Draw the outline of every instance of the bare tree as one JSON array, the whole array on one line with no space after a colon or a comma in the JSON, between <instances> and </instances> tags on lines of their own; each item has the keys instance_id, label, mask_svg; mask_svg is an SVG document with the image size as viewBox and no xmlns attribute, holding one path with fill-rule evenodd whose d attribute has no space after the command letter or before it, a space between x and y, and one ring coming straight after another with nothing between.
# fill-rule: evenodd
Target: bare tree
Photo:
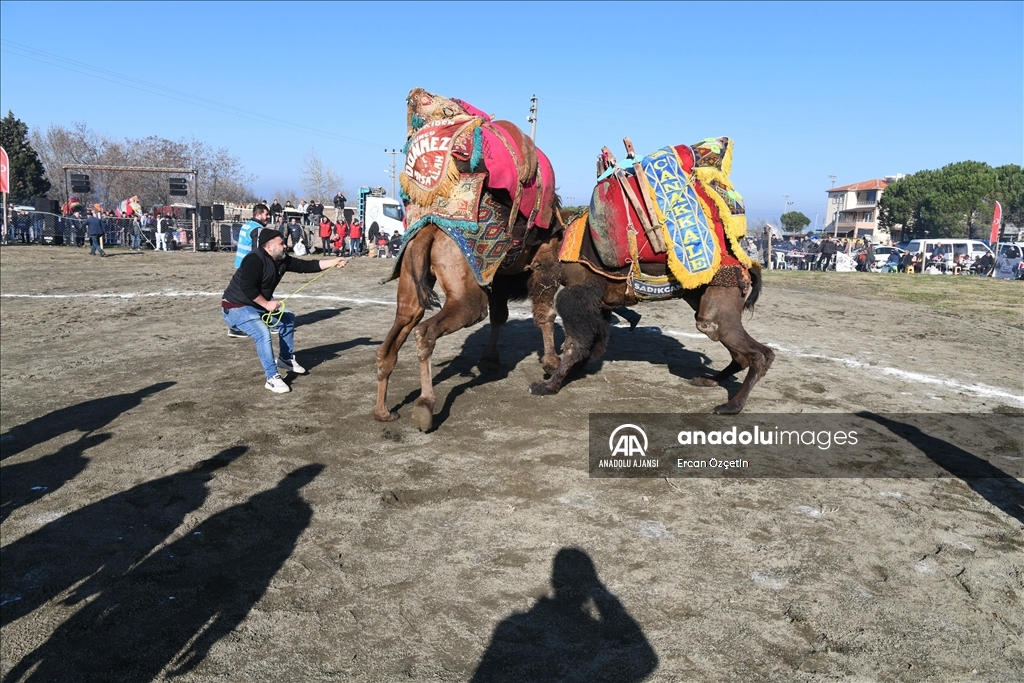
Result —
<instances>
[{"instance_id":1,"label":"bare tree","mask_svg":"<svg viewBox=\"0 0 1024 683\"><path fill-rule=\"evenodd\" d=\"M322 202L329 201L335 191L340 190L343 182L342 176L334 171L333 167L325 165L316 149L311 149L303 159L300 166L300 178L303 190L310 198Z\"/></svg>"},{"instance_id":2,"label":"bare tree","mask_svg":"<svg viewBox=\"0 0 1024 683\"><path fill-rule=\"evenodd\" d=\"M195 168L199 172L198 189L200 204L249 202L255 197L250 186L255 177L246 174L239 160L224 148L215 149L203 142L195 139L174 141L156 136L134 139L116 140L91 130L84 123L75 123L71 129L53 125L44 135L33 133L33 142L54 185L50 193L53 198L63 198L63 165L70 164ZM93 190L87 200L110 208L127 197L139 195L144 205L172 203L172 199L192 202L195 194L181 198L169 196L168 178L160 174L117 171L94 171L90 174Z\"/></svg>"}]
</instances>

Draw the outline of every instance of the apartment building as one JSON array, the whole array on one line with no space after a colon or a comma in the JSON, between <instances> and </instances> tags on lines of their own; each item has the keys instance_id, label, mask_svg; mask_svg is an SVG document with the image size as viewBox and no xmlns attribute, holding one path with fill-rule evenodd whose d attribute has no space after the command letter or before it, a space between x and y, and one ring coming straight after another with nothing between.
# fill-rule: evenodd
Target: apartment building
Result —
<instances>
[{"instance_id":1,"label":"apartment building","mask_svg":"<svg viewBox=\"0 0 1024 683\"><path fill-rule=\"evenodd\" d=\"M828 195L824 228L826 232L840 236L860 238L870 236L874 242L887 241L891 238L888 231L877 227L878 203L886 187L904 175L900 174L877 179L868 180L827 190Z\"/></svg>"}]
</instances>

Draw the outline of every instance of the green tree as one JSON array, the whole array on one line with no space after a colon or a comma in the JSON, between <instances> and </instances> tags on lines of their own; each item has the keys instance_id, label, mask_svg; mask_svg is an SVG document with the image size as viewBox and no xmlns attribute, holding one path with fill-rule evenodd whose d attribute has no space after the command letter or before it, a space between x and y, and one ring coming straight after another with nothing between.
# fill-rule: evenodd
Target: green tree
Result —
<instances>
[{"instance_id":1,"label":"green tree","mask_svg":"<svg viewBox=\"0 0 1024 683\"><path fill-rule=\"evenodd\" d=\"M28 127L21 121L14 117L10 109L8 115L0 121L0 145L6 150L9 159L10 199L15 203L31 201L35 197L45 197L51 186L40 158L29 142L28 137Z\"/></svg>"},{"instance_id":2,"label":"green tree","mask_svg":"<svg viewBox=\"0 0 1024 683\"><path fill-rule=\"evenodd\" d=\"M801 212L790 211L781 215L780 220L786 231L792 233L801 232L806 226L810 224L810 220L806 215Z\"/></svg>"},{"instance_id":3,"label":"green tree","mask_svg":"<svg viewBox=\"0 0 1024 683\"><path fill-rule=\"evenodd\" d=\"M932 238L963 237L982 239L987 238L996 200L1000 201L1004 210L1004 220L1017 223L1024 215L1024 170L1020 166L1010 165L993 168L984 162L966 161L950 164L938 170L926 170L906 176L887 187L879 203L879 225L890 230L902 230L904 239L927 236Z\"/></svg>"}]
</instances>

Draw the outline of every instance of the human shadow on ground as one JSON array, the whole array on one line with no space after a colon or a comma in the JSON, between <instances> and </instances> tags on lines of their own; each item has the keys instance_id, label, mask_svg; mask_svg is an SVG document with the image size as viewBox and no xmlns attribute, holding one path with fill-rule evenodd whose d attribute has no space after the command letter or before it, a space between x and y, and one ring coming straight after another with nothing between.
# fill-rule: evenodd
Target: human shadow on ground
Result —
<instances>
[{"instance_id":1,"label":"human shadow on ground","mask_svg":"<svg viewBox=\"0 0 1024 683\"><path fill-rule=\"evenodd\" d=\"M246 452L249 447L237 446L225 450L187 470L146 482L57 518L36 531L0 548L0 625L5 625L29 613L82 581L67 600L72 604L101 593L132 566L144 558L191 514L202 506L208 495L207 485L216 470L226 466Z\"/></svg>"},{"instance_id":2,"label":"human shadow on ground","mask_svg":"<svg viewBox=\"0 0 1024 683\"><path fill-rule=\"evenodd\" d=\"M916 426L893 420L881 415L865 411L856 414L877 423L916 447L930 459L964 482L973 490L993 505L1018 521L1024 523L1024 485L1010 474L980 457L942 439L929 435Z\"/></svg>"},{"instance_id":3,"label":"human shadow on ground","mask_svg":"<svg viewBox=\"0 0 1024 683\"><path fill-rule=\"evenodd\" d=\"M304 313L295 317L295 323L296 327L309 325L332 318L343 312L351 310L350 306L334 309L321 309Z\"/></svg>"},{"instance_id":4,"label":"human shadow on ground","mask_svg":"<svg viewBox=\"0 0 1024 683\"><path fill-rule=\"evenodd\" d=\"M368 337L361 337L353 339L304 349L300 348L295 351L296 359L307 369L315 368L323 363L336 358L342 352L359 346L376 345L380 343Z\"/></svg>"},{"instance_id":5,"label":"human shadow on ground","mask_svg":"<svg viewBox=\"0 0 1024 683\"><path fill-rule=\"evenodd\" d=\"M3 465L0 469L0 522L6 520L11 513L21 507L32 503L57 490L84 470L90 459L84 456L85 451L110 439L111 434L82 435L78 441L65 446L55 453L28 462Z\"/></svg>"},{"instance_id":6,"label":"human shadow on ground","mask_svg":"<svg viewBox=\"0 0 1024 683\"><path fill-rule=\"evenodd\" d=\"M157 551L119 577L112 577L100 595L55 630L46 642L15 665L4 680L48 681L69 680L154 681L169 666L168 678L187 673L201 663L213 646L237 627L265 593L271 581L294 550L299 537L312 520L312 510L298 492L325 468L317 463L294 470L273 488L212 516L182 538Z\"/></svg>"},{"instance_id":7,"label":"human shadow on ground","mask_svg":"<svg viewBox=\"0 0 1024 683\"><path fill-rule=\"evenodd\" d=\"M644 680L657 669L658 658L639 625L628 613L622 603L601 584L592 560L583 550L562 547L554 558L552 574L553 597L541 597L528 612L513 614L498 625L472 679L473 683L576 681L629 683Z\"/></svg>"},{"instance_id":8,"label":"human shadow on ground","mask_svg":"<svg viewBox=\"0 0 1024 683\"><path fill-rule=\"evenodd\" d=\"M61 434L75 430L91 433L108 425L121 414L141 404L142 399L173 386L175 382L168 381L157 383L131 393L119 394L86 401L56 410L11 429L0 437L2 448L0 460L8 458Z\"/></svg>"}]
</instances>

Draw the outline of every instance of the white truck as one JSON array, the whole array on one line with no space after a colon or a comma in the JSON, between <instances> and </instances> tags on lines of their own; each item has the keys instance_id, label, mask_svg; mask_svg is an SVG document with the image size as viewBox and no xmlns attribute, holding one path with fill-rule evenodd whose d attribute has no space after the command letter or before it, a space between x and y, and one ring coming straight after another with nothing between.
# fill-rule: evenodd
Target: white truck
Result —
<instances>
[{"instance_id":1,"label":"white truck","mask_svg":"<svg viewBox=\"0 0 1024 683\"><path fill-rule=\"evenodd\" d=\"M388 197L383 187L360 187L359 191L356 218L362 226L364 237L369 235L371 231L390 236L396 231L400 235L404 234L404 208L400 200ZM376 232L371 229L375 224L377 228Z\"/></svg>"}]
</instances>

